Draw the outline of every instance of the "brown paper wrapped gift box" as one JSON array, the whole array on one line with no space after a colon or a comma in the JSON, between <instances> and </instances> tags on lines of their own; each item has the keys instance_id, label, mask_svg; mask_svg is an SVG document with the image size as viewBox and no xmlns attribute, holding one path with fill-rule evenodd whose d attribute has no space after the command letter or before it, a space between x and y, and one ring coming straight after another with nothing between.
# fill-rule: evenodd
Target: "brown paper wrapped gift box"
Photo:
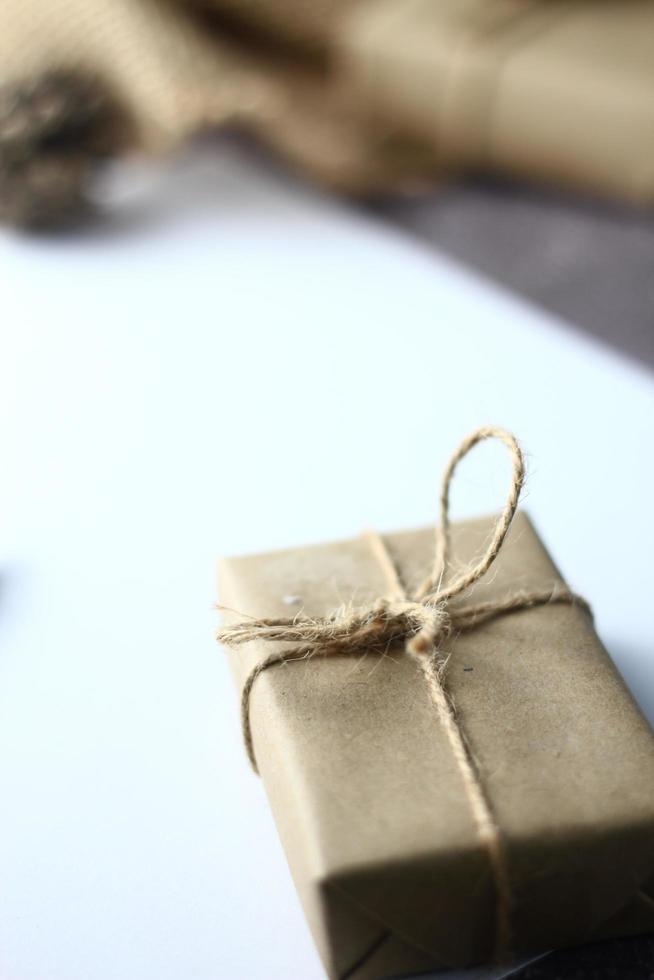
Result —
<instances>
[{"instance_id":1,"label":"brown paper wrapped gift box","mask_svg":"<svg viewBox=\"0 0 654 980\"><path fill-rule=\"evenodd\" d=\"M250 706L257 760L306 915L330 977L371 979L490 960L494 946L494 891L489 868L451 750L414 662L399 650L384 657L338 657L282 664L259 675ZM597 637L586 611L573 605L552 605L508 614L451 639L447 684L502 833L512 886L513 952L520 953L610 936L654 930L654 738ZM223 561L220 570L220 601L256 616L288 616L284 596L299 596L304 610L319 617L351 597L363 603L383 593L388 584L366 537L338 543ZM513 590L546 587L562 581L525 513L519 512L493 569L475 588L475 599L498 599ZM384 540L406 584L415 584L431 561L432 530L389 535ZM480 551L492 524L486 519L453 526L455 551L463 563ZM253 643L229 655L240 685L253 665L270 652L268 644Z\"/></svg>"},{"instance_id":2,"label":"brown paper wrapped gift box","mask_svg":"<svg viewBox=\"0 0 654 980\"><path fill-rule=\"evenodd\" d=\"M380 127L419 140L431 148L434 166L445 172L491 171L651 205L654 194L654 5L638 0L583 2L506 0L404 0L369 0L354 8L341 37L345 78L372 118L376 113Z\"/></svg>"}]
</instances>

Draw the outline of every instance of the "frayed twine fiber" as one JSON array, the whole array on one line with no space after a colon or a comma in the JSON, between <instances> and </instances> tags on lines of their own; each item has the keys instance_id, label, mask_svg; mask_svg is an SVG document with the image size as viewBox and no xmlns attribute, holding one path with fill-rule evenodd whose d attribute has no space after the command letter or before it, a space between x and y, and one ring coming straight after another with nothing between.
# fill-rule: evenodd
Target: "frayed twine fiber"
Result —
<instances>
[{"instance_id":1,"label":"frayed twine fiber","mask_svg":"<svg viewBox=\"0 0 654 980\"><path fill-rule=\"evenodd\" d=\"M486 851L496 890L496 958L506 959L511 949L511 886L501 834L471 752L457 719L455 706L445 687L447 659L439 649L452 630L470 630L500 615L552 603L577 604L590 613L587 601L565 588L514 592L505 599L451 608L450 601L464 593L488 571L499 554L516 511L525 478L524 456L514 435L499 427L483 427L468 435L451 458L444 473L440 499L440 525L436 528L435 553L432 570L412 597L408 595L382 537L373 531L365 534L389 583L389 594L364 607L340 609L326 617L312 618L300 615L286 619L250 619L217 631L217 640L224 645L235 646L254 641L290 642L296 644L290 651L274 652L261 661L250 671L242 690L241 715L244 744L253 769L257 771L249 709L252 688L259 674L273 666L316 656L359 655L363 652L384 654L393 643L404 642L407 655L416 661L456 759L480 841ZM498 439L508 448L512 463L512 480L505 507L497 522L485 554L477 562L444 584L450 560L449 488L457 465L477 443L489 439Z\"/></svg>"}]
</instances>

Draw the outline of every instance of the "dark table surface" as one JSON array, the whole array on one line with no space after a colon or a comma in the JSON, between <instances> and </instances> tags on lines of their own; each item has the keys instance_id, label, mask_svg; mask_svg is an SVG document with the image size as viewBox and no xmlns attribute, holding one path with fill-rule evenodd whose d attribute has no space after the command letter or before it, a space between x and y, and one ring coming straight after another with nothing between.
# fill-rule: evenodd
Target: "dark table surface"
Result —
<instances>
[{"instance_id":1,"label":"dark table surface","mask_svg":"<svg viewBox=\"0 0 654 980\"><path fill-rule=\"evenodd\" d=\"M379 213L458 260L557 315L569 324L595 336L654 369L654 209L643 211L498 181L479 180L443 187L427 195L394 200L377 206Z\"/></svg>"},{"instance_id":2,"label":"dark table surface","mask_svg":"<svg viewBox=\"0 0 654 980\"><path fill-rule=\"evenodd\" d=\"M613 940L568 950L553 952L511 975L511 980L654 980L654 936Z\"/></svg>"}]
</instances>

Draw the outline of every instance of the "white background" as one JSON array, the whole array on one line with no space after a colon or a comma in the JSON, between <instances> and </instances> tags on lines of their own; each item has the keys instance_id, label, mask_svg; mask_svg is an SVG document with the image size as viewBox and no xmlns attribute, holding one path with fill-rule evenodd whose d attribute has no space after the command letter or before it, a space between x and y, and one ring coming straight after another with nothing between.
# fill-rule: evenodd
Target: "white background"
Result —
<instances>
[{"instance_id":1,"label":"white background","mask_svg":"<svg viewBox=\"0 0 654 980\"><path fill-rule=\"evenodd\" d=\"M95 231L59 240L0 238L0 514L0 980L311 980L322 975L288 875L262 789L244 762L234 694L223 655L212 639L216 557L356 534L365 525L388 531L433 520L442 464L462 436L483 422L515 429L531 455L527 506L567 577L594 604L599 631L650 717L654 717L654 631L651 577L654 378L571 333L391 229L283 181L233 148L201 151L148 188L128 189L111 220ZM455 517L498 507L509 472L500 448L482 447L462 471L454 491Z\"/></svg>"}]
</instances>

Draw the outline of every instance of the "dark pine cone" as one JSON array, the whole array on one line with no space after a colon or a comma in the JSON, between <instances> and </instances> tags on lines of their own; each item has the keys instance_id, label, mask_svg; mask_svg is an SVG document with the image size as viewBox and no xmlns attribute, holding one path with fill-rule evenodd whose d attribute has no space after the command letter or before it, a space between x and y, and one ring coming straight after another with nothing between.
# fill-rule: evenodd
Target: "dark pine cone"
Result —
<instances>
[{"instance_id":1,"label":"dark pine cone","mask_svg":"<svg viewBox=\"0 0 654 980\"><path fill-rule=\"evenodd\" d=\"M0 221L30 228L49 228L74 222L90 210L86 193L90 178L99 161L119 151L128 140L128 120L102 85L96 80L77 72L51 71L25 83L0 88Z\"/></svg>"}]
</instances>

